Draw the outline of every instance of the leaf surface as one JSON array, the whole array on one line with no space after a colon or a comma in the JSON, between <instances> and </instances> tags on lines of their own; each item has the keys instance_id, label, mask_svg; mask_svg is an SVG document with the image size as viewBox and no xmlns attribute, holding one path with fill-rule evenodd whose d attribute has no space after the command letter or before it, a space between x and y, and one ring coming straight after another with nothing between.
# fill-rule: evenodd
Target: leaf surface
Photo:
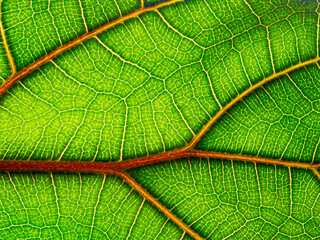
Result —
<instances>
[{"instance_id":1,"label":"leaf surface","mask_svg":"<svg viewBox=\"0 0 320 240\"><path fill-rule=\"evenodd\" d=\"M224 239L312 239L320 236L320 191L319 178L320 154L319 5L316 1L292 1L288 2L189 0L178 2L108 0L22 1L3 0L1 4L0 77L2 82L0 104L0 170L0 237L7 239Z\"/></svg>"}]
</instances>

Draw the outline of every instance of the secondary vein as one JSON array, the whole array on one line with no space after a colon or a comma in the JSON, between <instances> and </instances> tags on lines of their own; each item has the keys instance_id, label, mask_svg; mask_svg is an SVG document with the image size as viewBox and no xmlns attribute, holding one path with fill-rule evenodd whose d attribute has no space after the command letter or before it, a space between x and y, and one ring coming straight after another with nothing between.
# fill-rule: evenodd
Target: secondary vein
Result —
<instances>
[{"instance_id":1,"label":"secondary vein","mask_svg":"<svg viewBox=\"0 0 320 240\"><path fill-rule=\"evenodd\" d=\"M195 239L198 240L202 240L204 239L195 232L180 219L172 213L165 207L156 199L151 195L142 187L136 182L127 174L123 172L116 172L116 174L124 180L132 187L137 191L145 198L156 207L165 215L181 228L182 230L186 232Z\"/></svg>"},{"instance_id":2,"label":"secondary vein","mask_svg":"<svg viewBox=\"0 0 320 240\"><path fill-rule=\"evenodd\" d=\"M10 50L7 41L4 29L2 22L2 0L0 2L0 30L3 43L6 53L9 63L11 70L11 76L10 74L9 79L11 79L16 73L16 69L14 61Z\"/></svg>"},{"instance_id":3,"label":"secondary vein","mask_svg":"<svg viewBox=\"0 0 320 240\"><path fill-rule=\"evenodd\" d=\"M13 84L29 74L33 71L58 55L79 44L86 40L87 40L115 26L128 20L138 16L144 13L153 11L160 8L171 5L178 2L180 2L183 0L170 0L150 7L140 8L140 9L106 24L96 29L91 32L87 33L57 49L46 56L40 59L29 66L12 77L7 80L0 88L0 96L4 94ZM10 65L14 64L13 59L9 57ZM1 24L0 30L1 28L1 35L4 30ZM15 75L15 70L14 73Z\"/></svg>"},{"instance_id":4,"label":"secondary vein","mask_svg":"<svg viewBox=\"0 0 320 240\"><path fill-rule=\"evenodd\" d=\"M209 121L200 131L187 146L183 147L181 151L184 151L193 148L200 140L206 133L215 122L227 111L242 99L249 94L255 90L268 82L285 75L293 71L312 64L316 63L320 61L320 57L316 57L318 58L311 59L301 63L297 64L277 73L273 74L259 82L253 85L249 88L244 91L232 100L216 113Z\"/></svg>"}]
</instances>

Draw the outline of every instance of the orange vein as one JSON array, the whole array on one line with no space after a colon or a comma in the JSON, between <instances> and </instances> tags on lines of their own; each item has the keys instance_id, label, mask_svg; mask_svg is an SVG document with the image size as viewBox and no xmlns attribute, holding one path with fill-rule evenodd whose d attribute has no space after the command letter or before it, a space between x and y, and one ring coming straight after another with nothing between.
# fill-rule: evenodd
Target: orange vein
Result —
<instances>
[{"instance_id":1,"label":"orange vein","mask_svg":"<svg viewBox=\"0 0 320 240\"><path fill-rule=\"evenodd\" d=\"M131 186L136 190L145 198L151 203L155 206L170 219L175 223L183 230L186 232L195 239L197 240L201 240L205 239L201 237L196 233L188 226L166 208L157 200L152 196L143 188L136 182L130 177L125 173L120 171L115 173L123 179Z\"/></svg>"},{"instance_id":2,"label":"orange vein","mask_svg":"<svg viewBox=\"0 0 320 240\"><path fill-rule=\"evenodd\" d=\"M6 53L9 63L11 70L11 76L10 74L9 79L13 77L16 73L16 69L14 61L6 39L6 37L4 29L2 22L2 1L0 1L0 29L1 35L3 42L3 43Z\"/></svg>"},{"instance_id":3,"label":"orange vein","mask_svg":"<svg viewBox=\"0 0 320 240\"><path fill-rule=\"evenodd\" d=\"M315 168L312 169L316 176L320 179L320 175L319 171Z\"/></svg>"},{"instance_id":4,"label":"orange vein","mask_svg":"<svg viewBox=\"0 0 320 240\"><path fill-rule=\"evenodd\" d=\"M106 30L111 28L127 20L131 19L140 15L147 12L179 2L183 0L170 0L159 4L149 7L142 8L127 15L119 18L111 22L104 25L103 26L83 35L71 42L57 49L51 53L32 64L10 79L3 84L0 89L0 95L7 91L13 84L33 71L40 66L47 62L51 59L71 48L86 40L91 38L101 33ZM2 29L3 32L3 28Z\"/></svg>"},{"instance_id":5,"label":"orange vein","mask_svg":"<svg viewBox=\"0 0 320 240\"><path fill-rule=\"evenodd\" d=\"M247 95L268 82L287 74L293 71L306 66L317 62L320 61L320 57L317 57L317 58L306 61L293 66L272 75L253 85L249 88L240 94L231 101L225 106L216 113L210 120L201 130L187 146L180 151L182 151L190 149L196 145L203 136L218 119L228 110Z\"/></svg>"},{"instance_id":6,"label":"orange vein","mask_svg":"<svg viewBox=\"0 0 320 240\"><path fill-rule=\"evenodd\" d=\"M199 151L185 151L183 152L175 151L165 153L126 161L114 162L79 162L71 161L73 162L41 161L0 161L0 170L15 171L41 171L52 172L56 171L61 172L78 172L101 173L108 173L112 174L116 171L143 166L185 157L199 157L214 158L229 159L249 162L253 162L291 167L309 169L314 169L320 167L319 163L316 164L297 162L276 160L274 159L233 154L215 152Z\"/></svg>"},{"instance_id":7,"label":"orange vein","mask_svg":"<svg viewBox=\"0 0 320 240\"><path fill-rule=\"evenodd\" d=\"M286 161L277 160L268 158L257 157L251 156L247 156L236 154L220 153L216 152L196 151L189 151L190 156L214 158L230 159L249 162L253 162L267 164L277 165L289 167L301 168L310 169L314 169L320 167L320 164L314 164L298 162Z\"/></svg>"}]
</instances>

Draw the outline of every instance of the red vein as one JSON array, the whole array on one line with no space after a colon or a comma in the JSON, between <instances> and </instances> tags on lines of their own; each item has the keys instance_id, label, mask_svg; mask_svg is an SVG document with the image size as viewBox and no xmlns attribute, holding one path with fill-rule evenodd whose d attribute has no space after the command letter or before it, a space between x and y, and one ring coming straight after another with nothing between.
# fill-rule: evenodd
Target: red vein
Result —
<instances>
[{"instance_id":1,"label":"red vein","mask_svg":"<svg viewBox=\"0 0 320 240\"><path fill-rule=\"evenodd\" d=\"M155 206L170 219L175 223L183 230L186 232L195 239L198 240L203 240L203 238L201 237L196 233L188 226L166 208L157 200L152 196L143 188L136 182L130 177L125 173L120 171L115 173L117 175L123 179L131 186L136 190L151 203Z\"/></svg>"},{"instance_id":2,"label":"red vein","mask_svg":"<svg viewBox=\"0 0 320 240\"><path fill-rule=\"evenodd\" d=\"M119 18L105 25L81 36L73 41L68 43L65 45L57 49L51 53L35 62L31 65L26 68L13 77L8 79L0 88L0 95L7 91L13 84L33 71L37 68L50 60L58 55L88 39L93 37L101 33L106 30L111 28L127 20L131 19L140 15L146 12L149 12L159 8L167 6L181 1L183 0L170 0L159 4L149 7L142 8L127 15Z\"/></svg>"},{"instance_id":3,"label":"red vein","mask_svg":"<svg viewBox=\"0 0 320 240\"><path fill-rule=\"evenodd\" d=\"M298 64L266 78L244 91L231 101L216 114L209 121L187 146L178 150L156 155L123 162L108 163L86 162L71 162L25 161L0 161L0 169L10 171L41 171L52 172L56 171L67 172L109 173L120 177L136 190L151 203L192 237L198 240L203 239L188 226L174 215L137 183L124 172L123 170L170 160L185 157L200 157L229 159L267 164L279 165L289 167L303 168L310 169L320 178L320 174L316 168L320 167L320 164L303 163L286 161L257 157L223 153L200 151L190 151L217 120L228 110L251 92L268 82L295 70L319 61L320 57ZM92 37L125 21L135 17L143 13L181 1L182 0L172 0L150 7L144 8L144 4L142 0L142 8L132 13L120 18L78 38L71 42L57 49L48 55L34 63L20 72L16 75L15 65L7 44L0 16L0 31L9 60L12 71L12 75L0 88L0 96L10 88L15 83L33 71L37 68L55 57L65 51Z\"/></svg>"},{"instance_id":4,"label":"red vein","mask_svg":"<svg viewBox=\"0 0 320 240\"><path fill-rule=\"evenodd\" d=\"M178 150L156 155L123 162L110 163L66 162L39 161L35 162L31 161L4 161L0 162L0 170L23 171L54 171L77 172L112 173L113 169L126 169L146 165L177 158L194 156L216 158L227 158L244 161L258 162L268 164L281 165L291 167L305 168L314 169L320 165L282 161L271 159L238 155L199 151L190 151L210 128L225 112L250 93L264 84L297 69L301 68L319 61L319 57L298 64L270 76L252 86L240 94L213 116L210 120L201 130L188 145ZM50 54L31 65L6 82L0 89L0 96L13 84L40 66L61 53L86 40L96 35L125 21L135 17L143 13L176 3L182 0L171 0L166 2L150 7L140 9L105 25L95 30L80 37L56 50Z\"/></svg>"},{"instance_id":5,"label":"red vein","mask_svg":"<svg viewBox=\"0 0 320 240\"><path fill-rule=\"evenodd\" d=\"M132 160L117 162L65 162L43 161L0 161L0 169L8 171L32 171L61 172L76 172L99 173L108 173L112 174L117 171L143 166L185 157L202 157L211 158L230 159L248 162L255 162L265 164L269 164L290 167L310 169L315 169L320 167L320 164L315 164L287 161L283 161L266 158L224 153L201 151L174 151L147 157L145 157Z\"/></svg>"}]
</instances>

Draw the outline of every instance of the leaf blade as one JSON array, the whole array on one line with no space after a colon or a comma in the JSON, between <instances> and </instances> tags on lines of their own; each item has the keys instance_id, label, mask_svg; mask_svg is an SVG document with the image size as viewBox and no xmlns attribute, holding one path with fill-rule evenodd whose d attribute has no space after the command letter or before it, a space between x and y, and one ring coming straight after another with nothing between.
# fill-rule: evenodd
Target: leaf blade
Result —
<instances>
[{"instance_id":1,"label":"leaf blade","mask_svg":"<svg viewBox=\"0 0 320 240\"><path fill-rule=\"evenodd\" d=\"M307 79L308 83L317 80L300 69L292 73L287 70L318 58L318 6L308 2L302 9L295 2L277 6L267 3L238 2L188 1L156 11L147 13L116 26L58 56L35 71L1 98L1 111L2 137L1 154L3 159L14 159L103 160L112 161L147 156L162 152L179 149L175 152L191 153L183 149L197 132L201 133L200 128L223 106L231 102L230 109L225 108L223 117L211 128L197 146L212 151L217 145L209 142L215 140L222 122L235 113L242 116L240 105L244 103L254 107L253 98L262 90L258 87L263 79L276 79L272 72L289 73L284 89L298 99L298 104L294 104L295 113L299 114L298 107L308 109L301 100L317 92L317 88L305 93L298 83L298 91L293 91L297 79ZM228 181L221 180L230 190L230 198L220 211L230 211L230 216L224 218L223 224L212 223L209 218L217 218L210 204L215 201L211 193L206 200L203 185L213 185L212 179L220 179L219 173L214 176L208 165L218 161L211 159L205 163L197 157L193 163L175 161L130 170L137 180L164 205L171 206L167 198L173 198L174 213L200 235L213 238L256 237L255 231L261 231L264 237L304 236L308 237L320 234L313 228L317 223L317 198L313 187L317 190L317 181L310 171L246 163L227 163ZM147 227L148 234L141 233L140 213L144 211L146 203L139 200L129 224L114 227L111 222L101 220L103 232L87 226L84 235L99 236L113 228L112 235L119 233L125 238L131 235L165 237L167 220L162 221L162 227ZM211 155L259 162L263 158L244 156L241 148L247 150L248 155L256 155L257 146L251 152L255 137L250 136L250 142L245 138L235 150L226 146L230 153L209 152ZM274 164L304 167L314 171L318 160L316 137L318 132L315 128L304 140L312 141L316 151L304 155L311 163L290 162L270 160ZM94 226L99 214L104 213L104 206L111 207L107 199L98 202L96 198L92 203L97 212L92 211L77 221L90 221ZM171 189L177 184L189 186L190 178L195 186L185 190L183 200L186 204L190 199L197 201L190 206L179 203ZM153 175L154 181L166 182L167 171L174 179L178 172L181 179L176 178L177 182L172 181L168 189L161 185L149 186L144 177ZM295 155L295 160L300 160L298 148L306 149L310 144L305 141L287 148L293 154L284 157ZM113 185L106 180L108 186L93 186L95 198ZM29 213L42 205L35 202L35 207L28 204L26 217L37 216L41 218L43 214ZM185 238L185 235L171 225L167 230L170 236ZM267 206L261 210L253 209L248 202L256 204L251 196ZM41 196L50 198L62 190L62 185ZM303 190L313 195L313 203L304 199ZM278 217L273 221L268 213L272 204L276 210L273 215ZM39 235L39 229L24 225L24 229ZM258 179L260 174L268 179L254 184L253 175ZM243 137L244 131L236 131L231 137ZM304 124L318 118L316 111ZM292 97L287 97L283 111L289 106ZM31 187L25 196L26 200L36 189ZM267 194L270 190L275 197L269 203ZM42 178L45 183L53 180L52 175ZM79 19L83 20L88 9L84 8ZM313 98L311 107L317 109L317 100ZM279 202L277 194L277 185L281 185ZM270 100L264 99L262 105L270 105ZM291 122L289 128L294 132L295 123ZM253 217L248 213L259 214L264 217ZM162 191L167 194L166 198L157 193ZM118 206L114 211L122 211L124 207ZM300 204L308 206L302 212ZM249 120L244 126L253 127ZM15 181L11 187L22 185ZM50 238L48 232L40 237ZM283 83L283 77L274 84ZM242 100L242 94L251 93ZM237 127L237 121L228 126ZM177 167L180 162L184 173ZM17 192L24 195L23 187ZM274 173L275 177L269 176L269 172ZM226 228L231 221L234 225ZM59 179L61 174L53 174ZM266 88L273 87L271 82ZM136 222L140 222L136 231ZM26 180L33 180L30 175ZM66 204L73 202L66 199ZM56 199L52 203L58 204Z\"/></svg>"}]
</instances>

